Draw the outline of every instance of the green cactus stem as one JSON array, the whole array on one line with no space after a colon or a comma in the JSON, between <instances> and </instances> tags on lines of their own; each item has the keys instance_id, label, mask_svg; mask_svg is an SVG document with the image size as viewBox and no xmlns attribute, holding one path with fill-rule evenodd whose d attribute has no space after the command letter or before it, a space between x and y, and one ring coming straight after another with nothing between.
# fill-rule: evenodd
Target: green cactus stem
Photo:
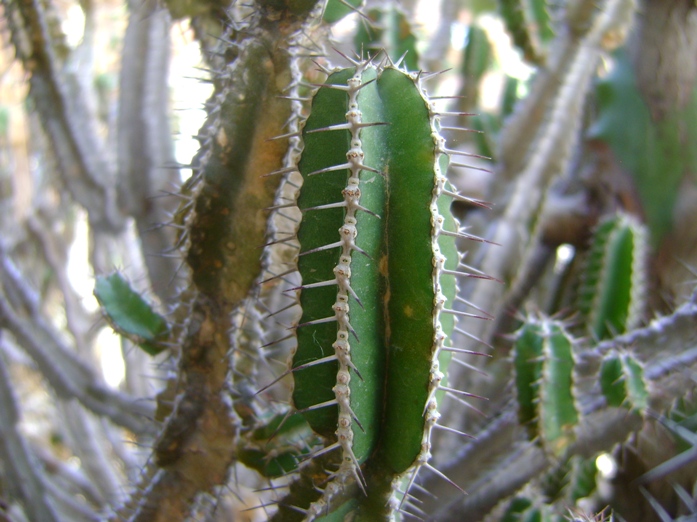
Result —
<instances>
[{"instance_id":1,"label":"green cactus stem","mask_svg":"<svg viewBox=\"0 0 697 522\"><path fill-rule=\"evenodd\" d=\"M444 371L452 350L443 343L453 329L457 315L475 315L451 309L456 294L456 277L474 275L457 271L459 259L454 239L464 237L449 210L452 199L467 199L455 193L443 175L450 153L439 133L438 115L421 87L421 74L404 72L390 62L376 66L369 61L331 73L313 97L311 111L303 130L303 152L297 167L304 181L296 202L303 216L298 230L301 318L296 328L298 345L291 364L294 381L293 402L314 430L328 440L325 452L341 450L341 463L323 497L311 506L296 506L311 513L346 508L331 499L342 498L339 491L357 483L364 492L351 509L360 521L370 516L387 516L399 507L398 479L411 476L430 458L430 434L438 419L437 392L443 389Z\"/></svg>"},{"instance_id":2,"label":"green cactus stem","mask_svg":"<svg viewBox=\"0 0 697 522\"><path fill-rule=\"evenodd\" d=\"M162 352L167 347L162 343L169 331L169 327L165 319L154 311L150 305L129 284L120 273L116 272L108 276L97 276L94 291L95 296L102 307L104 315L113 329L139 346L147 353L154 356Z\"/></svg>"},{"instance_id":3,"label":"green cactus stem","mask_svg":"<svg viewBox=\"0 0 697 522\"><path fill-rule=\"evenodd\" d=\"M600 371L600 386L609 406L624 407L641 412L648 406L648 399L649 395L645 379L643 366L627 352L621 352L612 354L603 359Z\"/></svg>"},{"instance_id":4,"label":"green cactus stem","mask_svg":"<svg viewBox=\"0 0 697 522\"><path fill-rule=\"evenodd\" d=\"M585 319L588 331L595 339L602 340L629 331L638 326L644 314L646 286L646 267L647 245L645 227L629 214L618 213L603 220L594 233L578 298L578 307Z\"/></svg>"},{"instance_id":5,"label":"green cactus stem","mask_svg":"<svg viewBox=\"0 0 697 522\"><path fill-rule=\"evenodd\" d=\"M573 380L574 360L573 349L575 342L561 322L543 317L539 318L529 317L515 335L515 343L512 354L518 401L519 419L527 428L529 439L538 441L548 450L559 456L574 439L574 428L578 422L579 416L573 393Z\"/></svg>"}]
</instances>

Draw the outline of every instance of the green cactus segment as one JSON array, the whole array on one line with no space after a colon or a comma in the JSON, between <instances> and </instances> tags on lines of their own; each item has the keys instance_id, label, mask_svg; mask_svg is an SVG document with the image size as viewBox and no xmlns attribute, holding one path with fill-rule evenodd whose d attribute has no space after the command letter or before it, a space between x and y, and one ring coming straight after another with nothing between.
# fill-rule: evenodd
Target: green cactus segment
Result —
<instances>
[{"instance_id":1,"label":"green cactus segment","mask_svg":"<svg viewBox=\"0 0 697 522\"><path fill-rule=\"evenodd\" d=\"M518 400L519 419L527 428L530 440L538 440L554 454L559 455L574 439L573 429L578 422L579 416L572 393L574 360L573 353L573 340L560 322L546 318L535 319L530 318L517 333L513 354L513 362Z\"/></svg>"},{"instance_id":2,"label":"green cactus segment","mask_svg":"<svg viewBox=\"0 0 697 522\"><path fill-rule=\"evenodd\" d=\"M450 360L450 352L442 344L454 327L456 315L444 307L455 300L458 258L455 240L459 228L449 209L454 194L443 174L448 162L444 141L439 135L437 118L419 85L417 74L408 74L390 65L377 67L366 62L354 68L333 73L313 97L311 113L303 130L304 149L297 167L304 179L297 202L303 216L297 234L301 246L297 264L302 280L300 301L303 311L297 330L298 345L293 360L294 402L314 430L343 451L342 467L336 475L345 479L349 474L362 483L360 464L372 472L365 480L372 485L364 508L366 512L379 505L385 511L394 477L429 459L430 431L437 421L437 391L444 377L439 368Z\"/></svg>"},{"instance_id":3,"label":"green cactus segment","mask_svg":"<svg viewBox=\"0 0 697 522\"><path fill-rule=\"evenodd\" d=\"M540 426L543 439L554 454L560 455L574 439L574 428L579 418L572 392L573 388L573 371L574 367L573 346L573 340L560 323L556 322L549 322L544 325L543 334L545 338L543 354L544 364L540 392Z\"/></svg>"},{"instance_id":4,"label":"green cactus segment","mask_svg":"<svg viewBox=\"0 0 697 522\"><path fill-rule=\"evenodd\" d=\"M145 301L129 284L120 273L114 273L108 276L97 276L95 285L94 294L102 308L105 316L115 331L126 337L139 346L150 355L157 355L166 348L161 342L169 329L167 321L153 310L150 304Z\"/></svg>"},{"instance_id":5,"label":"green cactus segment","mask_svg":"<svg viewBox=\"0 0 697 522\"><path fill-rule=\"evenodd\" d=\"M603 360L600 372L600 383L602 391L609 406L618 407L627 407L633 410L643 411L648 406L648 392L644 378L643 367L629 353L611 354Z\"/></svg>"},{"instance_id":6,"label":"green cactus segment","mask_svg":"<svg viewBox=\"0 0 697 522\"><path fill-rule=\"evenodd\" d=\"M515 385L517 393L518 413L520 422L526 429L530 440L536 439L539 433L537 407L538 409L539 386L542 375L543 338L540 334L539 325L527 321L517 333L514 348L512 352L513 366L515 374Z\"/></svg>"},{"instance_id":7,"label":"green cactus segment","mask_svg":"<svg viewBox=\"0 0 697 522\"><path fill-rule=\"evenodd\" d=\"M588 330L597 339L605 339L630 330L638 325L643 314L643 309L646 275L645 261L647 248L644 228L637 220L626 214L620 213L607 219L600 224L595 232L579 294L579 309L585 318Z\"/></svg>"}]
</instances>

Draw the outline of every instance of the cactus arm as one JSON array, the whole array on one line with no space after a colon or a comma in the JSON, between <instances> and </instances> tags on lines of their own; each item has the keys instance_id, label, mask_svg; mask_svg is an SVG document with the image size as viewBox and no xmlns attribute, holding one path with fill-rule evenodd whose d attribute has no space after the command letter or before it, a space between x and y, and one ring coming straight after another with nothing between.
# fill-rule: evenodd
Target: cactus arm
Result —
<instances>
[{"instance_id":1,"label":"cactus arm","mask_svg":"<svg viewBox=\"0 0 697 522\"><path fill-rule=\"evenodd\" d=\"M579 419L574 397L572 392L574 387L573 379L574 359L572 350L574 342L561 323L544 317L536 318L528 317L521 328L517 333L512 355L513 359L520 423L527 427L530 440L536 440L553 453L559 456L573 439L573 430Z\"/></svg>"},{"instance_id":2,"label":"cactus arm","mask_svg":"<svg viewBox=\"0 0 697 522\"><path fill-rule=\"evenodd\" d=\"M235 461L239 423L230 398L230 334L233 311L242 306L260 271L259 247L266 241L266 208L273 204L278 178L262 176L281 168L286 150L286 140L268 141L280 133L290 114L290 103L277 95L291 80L289 70L289 54L283 45L303 25L304 17L281 13L266 17L272 7L263 4L251 19L245 32L238 35L241 50L236 60L215 78L216 91L209 104L209 116L201 135L202 147L194 162L194 175L185 188L184 206L178 217L185 231L180 238L193 283L190 302L185 301L174 314L185 321L177 327L180 334L179 386L181 390L155 446L153 464L145 470L143 480L150 485L137 491L128 501L131 510L114 513L114 519L149 520L179 519L186 516L200 492L210 492L226 481L229 466Z\"/></svg>"},{"instance_id":3,"label":"cactus arm","mask_svg":"<svg viewBox=\"0 0 697 522\"><path fill-rule=\"evenodd\" d=\"M342 492L350 482L363 488L367 496L357 499L356 517L387 516L396 508L395 487L407 470L414 474L430 457L430 431L437 421L437 391L444 378L439 365L446 366L451 354L442 346L456 319L445 306L455 300L455 273L459 260L455 244L457 225L449 210L453 190L441 174L448 165L445 144L438 134L438 121L417 79L391 65L373 66L367 62L332 74L314 96L312 110L303 131L304 147L298 166L304 180L297 203L304 216L299 228L302 319L297 328L298 347L293 357L294 402L316 432L328 438L327 449L342 448L342 465L320 499L299 507L313 514L344 509L347 498ZM283 503L301 500L298 494L288 497Z\"/></svg>"},{"instance_id":4,"label":"cactus arm","mask_svg":"<svg viewBox=\"0 0 697 522\"><path fill-rule=\"evenodd\" d=\"M604 339L613 334L621 334L635 328L643 317L645 303L647 244L645 227L634 218L621 212L604 220L598 227L594 235L579 291L578 307L585 321L589 333L597 339Z\"/></svg>"},{"instance_id":5,"label":"cactus arm","mask_svg":"<svg viewBox=\"0 0 697 522\"><path fill-rule=\"evenodd\" d=\"M169 329L165 319L154 311L151 307L138 293L133 290L125 279L118 273L114 273L109 276L97 276L95 286L95 296L103 308L104 313L114 330L129 338L150 355L156 355L164 350L165 346L158 344Z\"/></svg>"},{"instance_id":6,"label":"cactus arm","mask_svg":"<svg viewBox=\"0 0 697 522\"><path fill-rule=\"evenodd\" d=\"M573 377L574 365L573 348L574 342L560 323L552 323L547 325L549 329L545 334L544 359L545 363L542 374L542 381L540 387L540 402L539 407L542 438L555 455L560 455L574 439L574 429L580 419L575 402Z\"/></svg>"},{"instance_id":7,"label":"cactus arm","mask_svg":"<svg viewBox=\"0 0 697 522\"><path fill-rule=\"evenodd\" d=\"M512 353L515 386L517 395L518 411L518 417L521 425L525 427L531 440L538 436L539 430L537 415L538 389L542 370L542 338L536 334L535 330L531 324L525 323L517 334L516 346Z\"/></svg>"},{"instance_id":8,"label":"cactus arm","mask_svg":"<svg viewBox=\"0 0 697 522\"><path fill-rule=\"evenodd\" d=\"M619 407L624 406L642 413L648 405L648 393L643 366L633 357L629 353L621 352L607 357L602 361L600 372L600 386L609 406Z\"/></svg>"}]
</instances>

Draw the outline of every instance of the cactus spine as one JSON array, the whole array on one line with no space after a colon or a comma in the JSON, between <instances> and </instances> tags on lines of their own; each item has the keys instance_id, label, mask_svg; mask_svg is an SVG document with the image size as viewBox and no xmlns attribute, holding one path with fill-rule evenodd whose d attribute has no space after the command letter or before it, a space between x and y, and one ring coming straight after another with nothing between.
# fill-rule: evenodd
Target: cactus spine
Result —
<instances>
[{"instance_id":1,"label":"cactus spine","mask_svg":"<svg viewBox=\"0 0 697 522\"><path fill-rule=\"evenodd\" d=\"M444 175L449 155L439 131L439 118L420 84L420 74L408 74L390 63L360 62L353 68L332 72L313 97L311 112L303 129L303 152L297 166L304 179L297 201L303 217L297 235L301 246L297 266L302 278L300 301L303 311L297 330L298 346L293 358L294 402L316 432L329 440L326 451L340 448L343 456L334 483L357 482L366 495L358 497L358 519L379 513L388 516L397 508L398 500L388 501L407 470L415 472L430 458L430 433L438 419L436 394L444 377L440 366L446 364L450 355L443 343L454 327L456 311L444 308L455 299L457 274L458 257L454 239L461 235L449 210L454 194ZM337 489L329 486L320 502L324 506Z\"/></svg>"}]
</instances>

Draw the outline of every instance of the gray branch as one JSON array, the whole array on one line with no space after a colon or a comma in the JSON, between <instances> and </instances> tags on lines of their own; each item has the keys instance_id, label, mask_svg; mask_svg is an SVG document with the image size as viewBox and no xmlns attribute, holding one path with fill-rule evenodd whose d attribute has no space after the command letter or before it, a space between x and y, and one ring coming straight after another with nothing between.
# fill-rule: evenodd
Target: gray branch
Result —
<instances>
[{"instance_id":1,"label":"gray branch","mask_svg":"<svg viewBox=\"0 0 697 522\"><path fill-rule=\"evenodd\" d=\"M98 415L102 415L140 435L154 432L155 427L150 420L155 412L152 405L112 390L103 384L93 372L66 343L60 333L40 315L37 305L38 299L22 280L21 275L13 264L5 255L0 255L0 326L10 331L20 345L30 356L59 397L69 400L75 398L84 406Z\"/></svg>"}]
</instances>

